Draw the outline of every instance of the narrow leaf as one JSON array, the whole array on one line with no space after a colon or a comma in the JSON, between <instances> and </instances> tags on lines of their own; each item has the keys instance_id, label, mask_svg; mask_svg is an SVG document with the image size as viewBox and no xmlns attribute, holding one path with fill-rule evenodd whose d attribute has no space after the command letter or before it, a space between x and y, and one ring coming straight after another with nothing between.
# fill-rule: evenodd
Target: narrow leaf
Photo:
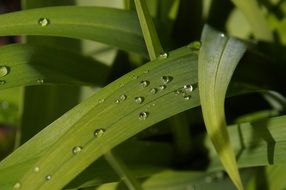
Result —
<instances>
[{"instance_id":1,"label":"narrow leaf","mask_svg":"<svg viewBox=\"0 0 286 190\"><path fill-rule=\"evenodd\" d=\"M151 16L150 14L147 6L145 0L134 0L137 12L144 38L146 44L150 59L153 60L154 60L160 56L161 54L164 55L164 52L157 34L156 29Z\"/></svg>"},{"instance_id":2,"label":"narrow leaf","mask_svg":"<svg viewBox=\"0 0 286 190\"><path fill-rule=\"evenodd\" d=\"M199 55L198 66L198 79L200 90L200 98L204 120L207 131L212 141L224 167L238 189L243 189L240 178L237 166L233 149L232 149L228 133L226 129L226 123L224 109L224 102L226 91L232 75L237 64L246 49L245 45L241 42L235 39L226 37L221 33L215 31L208 26L205 26L201 37L202 45Z\"/></svg>"}]
</instances>

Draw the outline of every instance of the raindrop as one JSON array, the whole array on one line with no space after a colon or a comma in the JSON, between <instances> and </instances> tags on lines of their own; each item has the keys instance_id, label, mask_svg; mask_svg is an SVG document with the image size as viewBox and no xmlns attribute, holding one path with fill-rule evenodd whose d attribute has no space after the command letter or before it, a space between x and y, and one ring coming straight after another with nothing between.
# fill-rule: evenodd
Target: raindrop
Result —
<instances>
[{"instance_id":1,"label":"raindrop","mask_svg":"<svg viewBox=\"0 0 286 190\"><path fill-rule=\"evenodd\" d=\"M193 50L199 50L201 47L201 42L199 41L195 41L191 43L188 45L188 49L189 48Z\"/></svg>"},{"instance_id":2,"label":"raindrop","mask_svg":"<svg viewBox=\"0 0 286 190\"><path fill-rule=\"evenodd\" d=\"M156 94L158 90L156 88L152 88L152 90L151 88L149 92L152 94Z\"/></svg>"},{"instance_id":3,"label":"raindrop","mask_svg":"<svg viewBox=\"0 0 286 190\"><path fill-rule=\"evenodd\" d=\"M166 52L162 52L159 57L164 59L168 58L168 54Z\"/></svg>"},{"instance_id":4,"label":"raindrop","mask_svg":"<svg viewBox=\"0 0 286 190\"><path fill-rule=\"evenodd\" d=\"M116 104L119 104L120 102L119 98L118 100L117 98L115 101Z\"/></svg>"},{"instance_id":5,"label":"raindrop","mask_svg":"<svg viewBox=\"0 0 286 190\"><path fill-rule=\"evenodd\" d=\"M127 95L124 95L124 94L120 96L120 100L123 101L127 99Z\"/></svg>"},{"instance_id":6,"label":"raindrop","mask_svg":"<svg viewBox=\"0 0 286 190\"><path fill-rule=\"evenodd\" d=\"M98 102L100 104L104 102L106 100L104 99L99 99Z\"/></svg>"},{"instance_id":7,"label":"raindrop","mask_svg":"<svg viewBox=\"0 0 286 190\"><path fill-rule=\"evenodd\" d=\"M146 120L149 114L148 112L141 112L139 115L139 119L142 120Z\"/></svg>"},{"instance_id":8,"label":"raindrop","mask_svg":"<svg viewBox=\"0 0 286 190\"><path fill-rule=\"evenodd\" d=\"M4 85L6 82L5 80L0 80L0 85Z\"/></svg>"},{"instance_id":9,"label":"raindrop","mask_svg":"<svg viewBox=\"0 0 286 190\"><path fill-rule=\"evenodd\" d=\"M140 86L144 88L148 86L150 83L149 81L145 80L140 82Z\"/></svg>"},{"instance_id":10,"label":"raindrop","mask_svg":"<svg viewBox=\"0 0 286 190\"><path fill-rule=\"evenodd\" d=\"M193 86L190 84L185 84L187 85L183 85L185 86L183 87L186 92L192 92L193 90Z\"/></svg>"},{"instance_id":11,"label":"raindrop","mask_svg":"<svg viewBox=\"0 0 286 190\"><path fill-rule=\"evenodd\" d=\"M5 66L0 66L0 77L2 77L6 76L9 72L9 67Z\"/></svg>"},{"instance_id":12,"label":"raindrop","mask_svg":"<svg viewBox=\"0 0 286 190\"><path fill-rule=\"evenodd\" d=\"M21 188L21 183L17 182L14 186L14 189L18 189Z\"/></svg>"},{"instance_id":13,"label":"raindrop","mask_svg":"<svg viewBox=\"0 0 286 190\"><path fill-rule=\"evenodd\" d=\"M161 79L164 84L168 84L173 78L170 76L162 76Z\"/></svg>"},{"instance_id":14,"label":"raindrop","mask_svg":"<svg viewBox=\"0 0 286 190\"><path fill-rule=\"evenodd\" d=\"M190 100L191 98L191 96L189 95L185 95L184 98L186 100Z\"/></svg>"},{"instance_id":15,"label":"raindrop","mask_svg":"<svg viewBox=\"0 0 286 190\"><path fill-rule=\"evenodd\" d=\"M167 87L164 85L160 85L159 88L161 90L163 90Z\"/></svg>"},{"instance_id":16,"label":"raindrop","mask_svg":"<svg viewBox=\"0 0 286 190\"><path fill-rule=\"evenodd\" d=\"M143 103L144 99L143 97L135 97L134 99L135 103L139 104Z\"/></svg>"},{"instance_id":17,"label":"raindrop","mask_svg":"<svg viewBox=\"0 0 286 190\"><path fill-rule=\"evenodd\" d=\"M96 129L93 134L94 134L94 137L97 138L101 137L105 132L105 129L101 128L100 129Z\"/></svg>"},{"instance_id":18,"label":"raindrop","mask_svg":"<svg viewBox=\"0 0 286 190\"><path fill-rule=\"evenodd\" d=\"M49 19L45 18L41 18L38 20L38 24L42 27L48 26L50 23Z\"/></svg>"},{"instance_id":19,"label":"raindrop","mask_svg":"<svg viewBox=\"0 0 286 190\"><path fill-rule=\"evenodd\" d=\"M39 172L40 170L40 168L39 167L35 167L34 170L34 172Z\"/></svg>"},{"instance_id":20,"label":"raindrop","mask_svg":"<svg viewBox=\"0 0 286 190\"><path fill-rule=\"evenodd\" d=\"M81 146L77 146L72 149L72 153L75 155L81 152L83 148Z\"/></svg>"},{"instance_id":21,"label":"raindrop","mask_svg":"<svg viewBox=\"0 0 286 190\"><path fill-rule=\"evenodd\" d=\"M51 180L52 176L50 175L48 175L44 178L48 181Z\"/></svg>"},{"instance_id":22,"label":"raindrop","mask_svg":"<svg viewBox=\"0 0 286 190\"><path fill-rule=\"evenodd\" d=\"M44 79L37 79L37 81L35 81L39 84L43 84L44 83Z\"/></svg>"}]
</instances>

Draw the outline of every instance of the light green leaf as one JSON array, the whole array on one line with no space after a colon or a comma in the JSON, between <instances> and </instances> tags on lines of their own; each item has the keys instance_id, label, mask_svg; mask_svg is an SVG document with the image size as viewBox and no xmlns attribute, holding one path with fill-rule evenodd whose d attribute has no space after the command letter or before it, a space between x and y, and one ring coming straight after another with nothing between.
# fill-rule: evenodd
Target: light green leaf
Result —
<instances>
[{"instance_id":1,"label":"light green leaf","mask_svg":"<svg viewBox=\"0 0 286 190\"><path fill-rule=\"evenodd\" d=\"M13 35L42 35L67 37L93 40L111 45L121 49L138 53L145 55L146 50L138 20L134 12L121 10L117 9L96 7L63 6L62 6L58 7L53 7L41 8L26 10L10 13L0 15L0 21L1 25L0 32L0 36Z\"/></svg>"},{"instance_id":2,"label":"light green leaf","mask_svg":"<svg viewBox=\"0 0 286 190\"><path fill-rule=\"evenodd\" d=\"M202 45L199 55L198 66L198 79L200 91L200 97L203 115L207 131L214 145L224 167L238 189L243 189L240 178L235 158L234 152L231 146L228 133L226 129L226 125L224 109L224 102L226 91L232 75L239 60L245 51L246 49L245 45L241 42L235 39L224 36L225 35L212 29L208 26L205 26L201 37Z\"/></svg>"}]
</instances>

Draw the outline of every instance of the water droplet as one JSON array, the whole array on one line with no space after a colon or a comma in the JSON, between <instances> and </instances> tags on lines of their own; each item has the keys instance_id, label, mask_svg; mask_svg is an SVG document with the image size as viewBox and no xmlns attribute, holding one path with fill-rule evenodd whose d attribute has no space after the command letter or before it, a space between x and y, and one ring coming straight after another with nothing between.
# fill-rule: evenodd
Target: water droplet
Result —
<instances>
[{"instance_id":1,"label":"water droplet","mask_svg":"<svg viewBox=\"0 0 286 190\"><path fill-rule=\"evenodd\" d=\"M146 120L149 114L148 112L141 112L139 115L139 119L142 120Z\"/></svg>"},{"instance_id":2,"label":"water droplet","mask_svg":"<svg viewBox=\"0 0 286 190\"><path fill-rule=\"evenodd\" d=\"M162 52L159 57L164 59L168 58L168 54L166 52Z\"/></svg>"},{"instance_id":3,"label":"water droplet","mask_svg":"<svg viewBox=\"0 0 286 190\"><path fill-rule=\"evenodd\" d=\"M221 32L220 37L224 38L225 36L226 35L222 33Z\"/></svg>"},{"instance_id":4,"label":"water droplet","mask_svg":"<svg viewBox=\"0 0 286 190\"><path fill-rule=\"evenodd\" d=\"M185 86L183 87L186 92L192 92L193 90L193 86L190 84L185 84L187 85L183 85Z\"/></svg>"},{"instance_id":5,"label":"water droplet","mask_svg":"<svg viewBox=\"0 0 286 190\"><path fill-rule=\"evenodd\" d=\"M100 129L96 129L94 132L94 137L97 138L101 137L105 132L105 129L101 128Z\"/></svg>"},{"instance_id":6,"label":"water droplet","mask_svg":"<svg viewBox=\"0 0 286 190\"><path fill-rule=\"evenodd\" d=\"M14 186L14 189L18 189L21 188L21 183L17 182Z\"/></svg>"},{"instance_id":7,"label":"water droplet","mask_svg":"<svg viewBox=\"0 0 286 190\"><path fill-rule=\"evenodd\" d=\"M185 95L184 98L186 100L190 100L191 98L191 96L189 95Z\"/></svg>"},{"instance_id":8,"label":"water droplet","mask_svg":"<svg viewBox=\"0 0 286 190\"><path fill-rule=\"evenodd\" d=\"M146 74L149 73L149 70L146 70L142 73Z\"/></svg>"},{"instance_id":9,"label":"water droplet","mask_svg":"<svg viewBox=\"0 0 286 190\"><path fill-rule=\"evenodd\" d=\"M77 146L72 149L72 153L75 155L81 152L83 148L81 146Z\"/></svg>"},{"instance_id":10,"label":"water droplet","mask_svg":"<svg viewBox=\"0 0 286 190\"><path fill-rule=\"evenodd\" d=\"M127 95L124 95L124 94L120 96L120 100L123 101L127 99Z\"/></svg>"},{"instance_id":11,"label":"water droplet","mask_svg":"<svg viewBox=\"0 0 286 190\"><path fill-rule=\"evenodd\" d=\"M116 104L119 104L120 102L119 98L118 100L117 98L115 101Z\"/></svg>"},{"instance_id":12,"label":"water droplet","mask_svg":"<svg viewBox=\"0 0 286 190\"><path fill-rule=\"evenodd\" d=\"M40 170L40 168L39 167L35 167L34 170L34 172L39 172Z\"/></svg>"},{"instance_id":13,"label":"water droplet","mask_svg":"<svg viewBox=\"0 0 286 190\"><path fill-rule=\"evenodd\" d=\"M172 81L173 78L170 76L162 76L161 79L164 84L168 84L171 80Z\"/></svg>"},{"instance_id":14,"label":"water droplet","mask_svg":"<svg viewBox=\"0 0 286 190\"><path fill-rule=\"evenodd\" d=\"M104 99L99 99L98 102L100 104L104 102L106 100Z\"/></svg>"},{"instance_id":15,"label":"water droplet","mask_svg":"<svg viewBox=\"0 0 286 190\"><path fill-rule=\"evenodd\" d=\"M35 81L39 84L43 84L44 83L44 79L37 79L37 81Z\"/></svg>"},{"instance_id":16,"label":"water droplet","mask_svg":"<svg viewBox=\"0 0 286 190\"><path fill-rule=\"evenodd\" d=\"M199 41L195 41L191 43L190 43L187 47L193 50L199 50L201 47L201 42Z\"/></svg>"},{"instance_id":17,"label":"water droplet","mask_svg":"<svg viewBox=\"0 0 286 190\"><path fill-rule=\"evenodd\" d=\"M134 99L135 103L139 104L143 103L144 99L143 97L135 97Z\"/></svg>"},{"instance_id":18,"label":"water droplet","mask_svg":"<svg viewBox=\"0 0 286 190\"><path fill-rule=\"evenodd\" d=\"M152 88L152 90L151 88L149 92L152 94L156 94L158 90L156 88Z\"/></svg>"},{"instance_id":19,"label":"water droplet","mask_svg":"<svg viewBox=\"0 0 286 190\"><path fill-rule=\"evenodd\" d=\"M50 23L49 19L45 18L41 18L38 20L38 24L42 27L48 26Z\"/></svg>"},{"instance_id":20,"label":"water droplet","mask_svg":"<svg viewBox=\"0 0 286 190\"><path fill-rule=\"evenodd\" d=\"M167 87L164 85L160 85L159 88L161 90L163 90Z\"/></svg>"},{"instance_id":21,"label":"water droplet","mask_svg":"<svg viewBox=\"0 0 286 190\"><path fill-rule=\"evenodd\" d=\"M9 72L9 67L5 66L0 66L0 77L2 77L6 76Z\"/></svg>"},{"instance_id":22,"label":"water droplet","mask_svg":"<svg viewBox=\"0 0 286 190\"><path fill-rule=\"evenodd\" d=\"M50 175L48 175L44 178L48 181L52 179L52 176Z\"/></svg>"},{"instance_id":23,"label":"water droplet","mask_svg":"<svg viewBox=\"0 0 286 190\"><path fill-rule=\"evenodd\" d=\"M2 85L6 84L6 81L4 80L0 80L0 85Z\"/></svg>"},{"instance_id":24,"label":"water droplet","mask_svg":"<svg viewBox=\"0 0 286 190\"><path fill-rule=\"evenodd\" d=\"M140 86L144 88L148 86L150 83L149 81L145 80L140 82Z\"/></svg>"}]
</instances>

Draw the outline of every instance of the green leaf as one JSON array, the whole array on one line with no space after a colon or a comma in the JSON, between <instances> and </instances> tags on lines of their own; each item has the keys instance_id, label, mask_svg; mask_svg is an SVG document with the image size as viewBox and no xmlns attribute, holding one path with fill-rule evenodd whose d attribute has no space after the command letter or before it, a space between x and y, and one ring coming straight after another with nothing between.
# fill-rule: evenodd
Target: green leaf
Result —
<instances>
[{"instance_id":1,"label":"green leaf","mask_svg":"<svg viewBox=\"0 0 286 190\"><path fill-rule=\"evenodd\" d=\"M226 91L232 75L239 60L245 51L246 49L245 45L241 42L235 39L224 36L225 35L212 29L208 26L205 26L201 37L202 45L199 55L198 66L198 79L200 90L200 98L204 120L208 134L214 145L224 167L238 189L243 189L240 178L235 158L234 152L232 148L226 126L224 107L224 102Z\"/></svg>"},{"instance_id":2,"label":"green leaf","mask_svg":"<svg viewBox=\"0 0 286 190\"><path fill-rule=\"evenodd\" d=\"M104 84L108 74L109 68L105 65L90 58L71 51L68 51L64 49L59 49L54 47L50 47L38 45L18 44L10 45L0 48L0 58L6 68L8 73L5 76L1 77L2 85L0 85L0 89L4 89L19 86L25 86L49 84L59 84L90 85L96 85L100 86Z\"/></svg>"},{"instance_id":3,"label":"green leaf","mask_svg":"<svg viewBox=\"0 0 286 190\"><path fill-rule=\"evenodd\" d=\"M121 49L138 53L145 55L146 50L138 20L134 12L121 10L117 9L96 7L63 6L62 6L58 7L53 7L41 8L26 10L10 13L0 15L0 21L1 25L0 32L0 36L11 35L42 35L67 37L93 40L111 45Z\"/></svg>"},{"instance_id":4,"label":"green leaf","mask_svg":"<svg viewBox=\"0 0 286 190\"><path fill-rule=\"evenodd\" d=\"M163 57L164 53L163 49L162 47L154 24L152 20L152 18L148 10L147 4L146 4L145 0L134 0L137 12L144 38L147 48L149 55L151 61L157 59L161 54Z\"/></svg>"}]
</instances>

